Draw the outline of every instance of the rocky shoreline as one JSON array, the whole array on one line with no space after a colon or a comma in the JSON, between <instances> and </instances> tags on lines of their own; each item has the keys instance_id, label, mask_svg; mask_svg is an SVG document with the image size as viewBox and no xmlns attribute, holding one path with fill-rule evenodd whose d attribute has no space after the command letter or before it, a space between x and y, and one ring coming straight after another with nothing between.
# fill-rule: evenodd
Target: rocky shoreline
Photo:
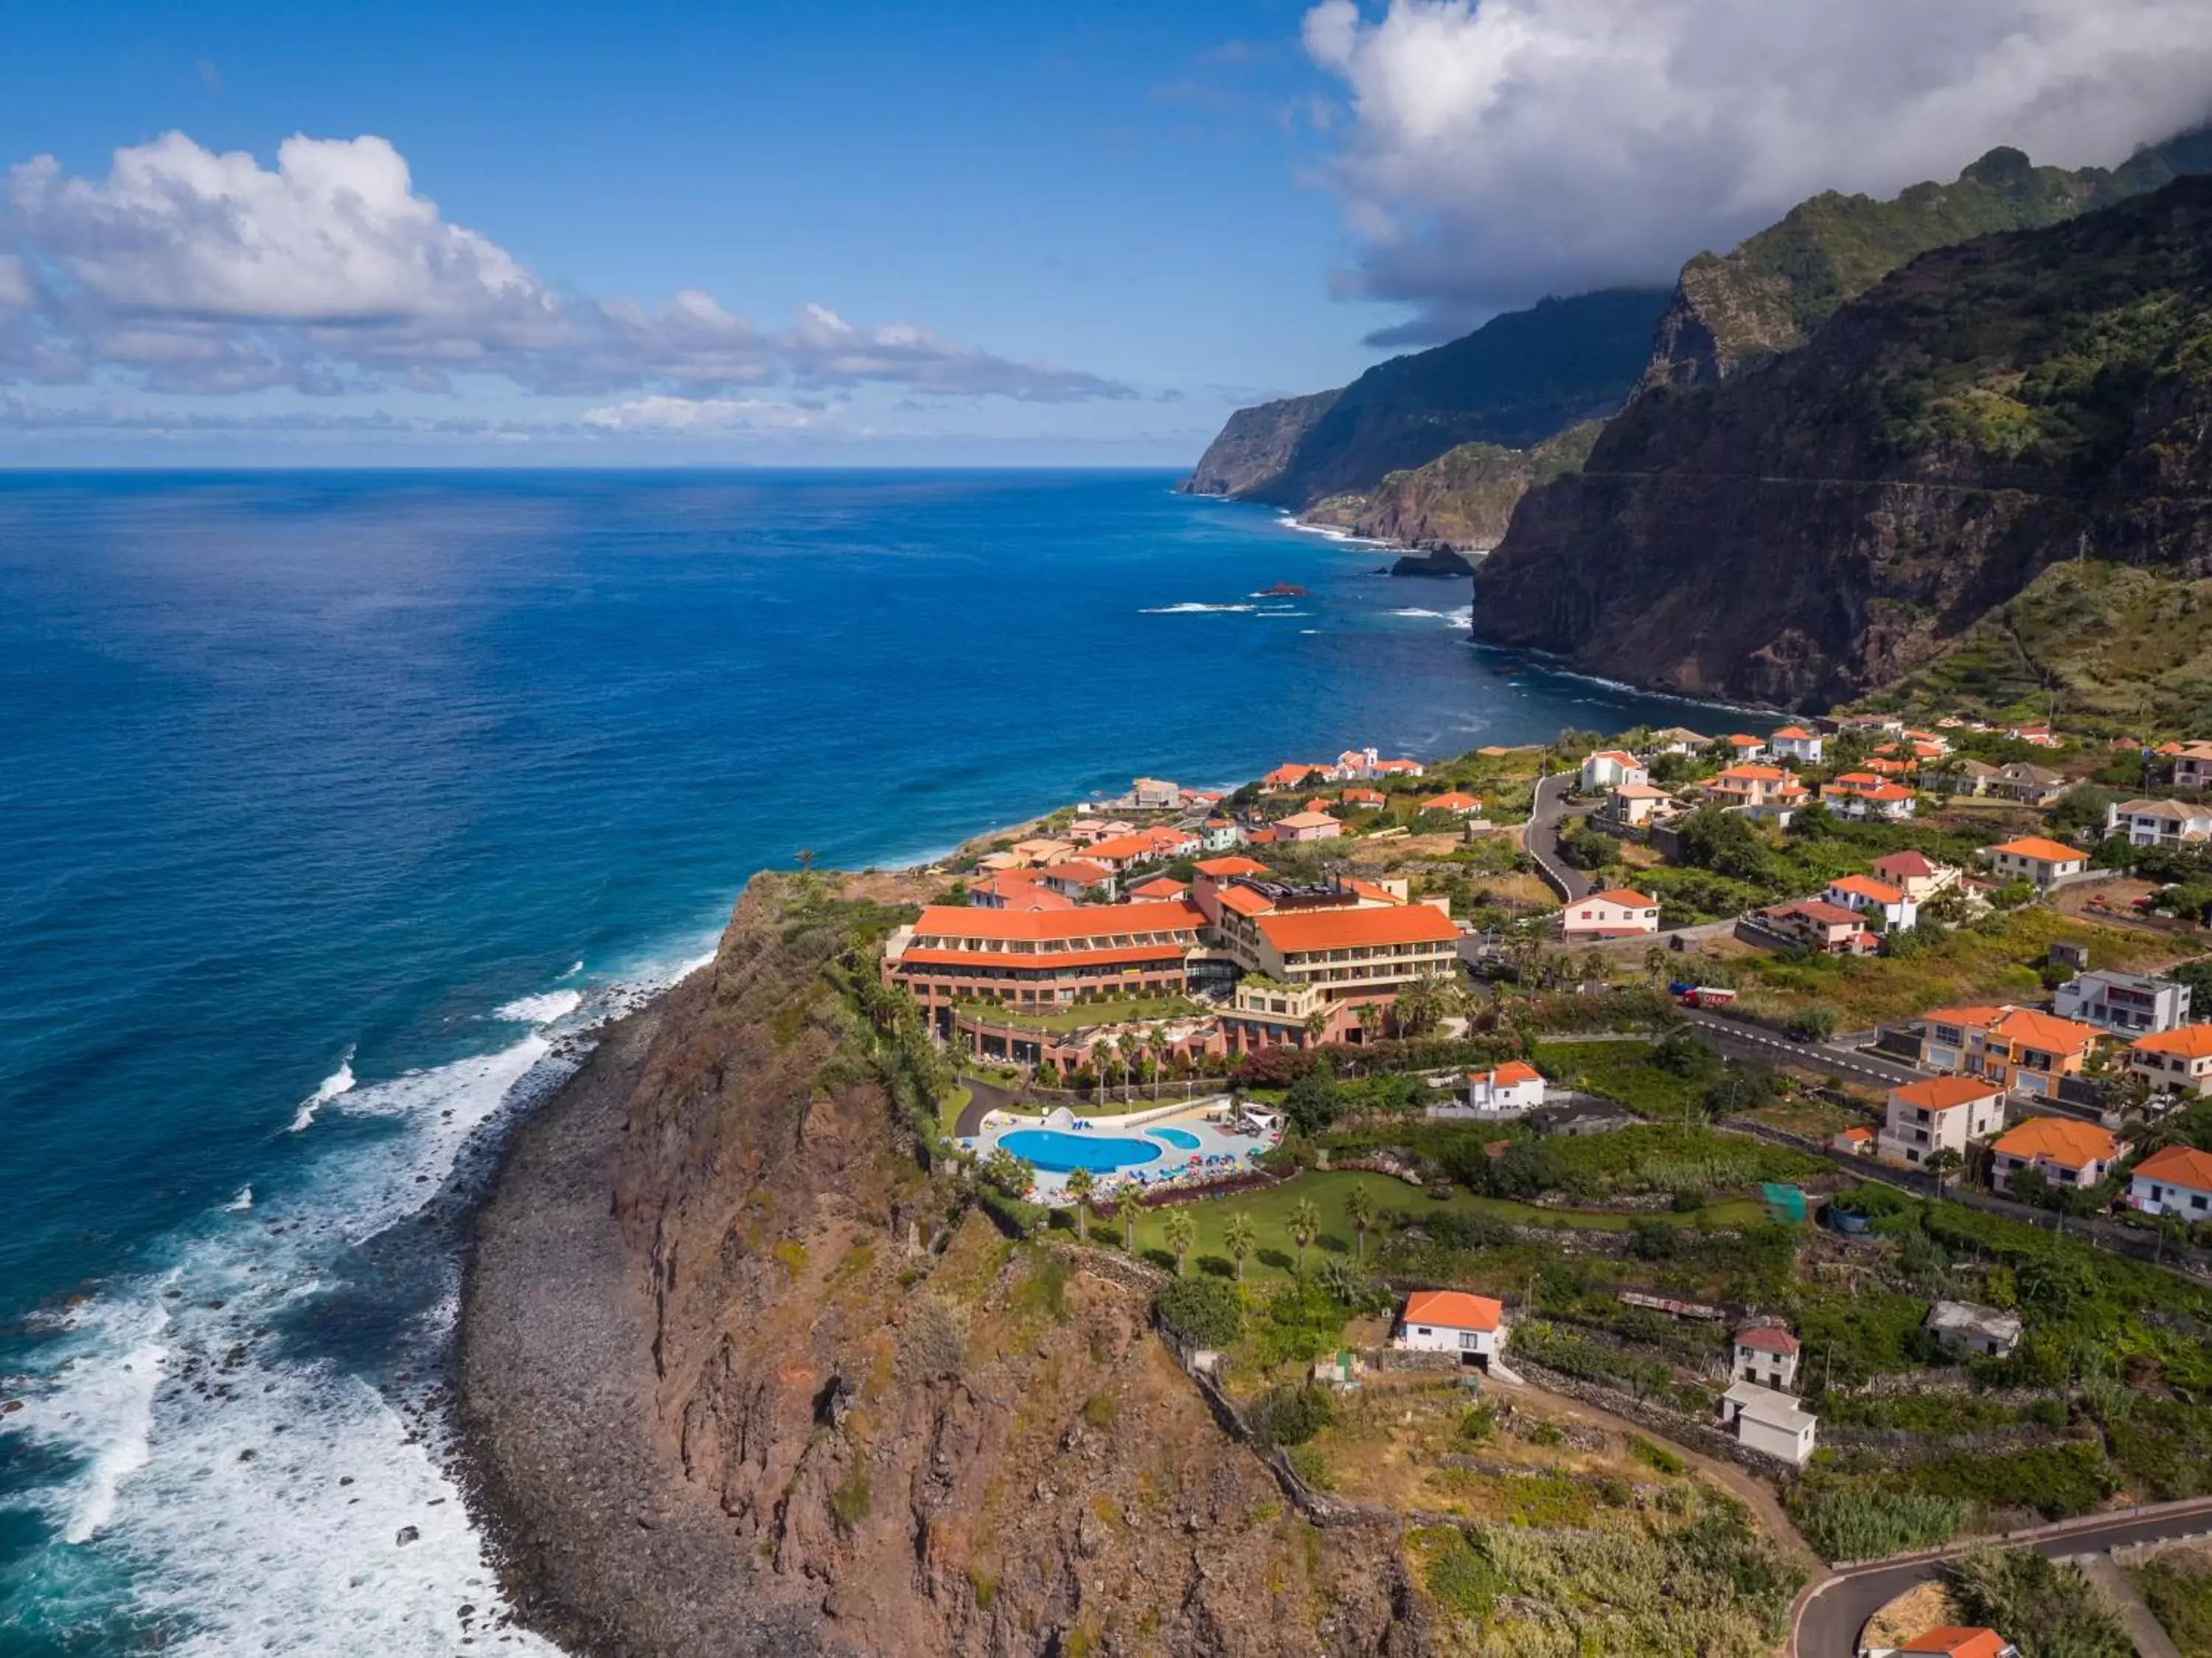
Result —
<instances>
[{"instance_id":1,"label":"rocky shoreline","mask_svg":"<svg viewBox=\"0 0 2212 1658\"><path fill-rule=\"evenodd\" d=\"M811 1654L828 1651L807 1620L777 1612L747 1594L726 1519L672 1473L681 1461L652 1440L651 1300L628 1271L609 1197L629 1103L662 1022L696 1010L713 971L706 968L606 1028L584 1066L513 1129L471 1226L456 1354L459 1477L519 1618L578 1658L627 1654Z\"/></svg>"}]
</instances>

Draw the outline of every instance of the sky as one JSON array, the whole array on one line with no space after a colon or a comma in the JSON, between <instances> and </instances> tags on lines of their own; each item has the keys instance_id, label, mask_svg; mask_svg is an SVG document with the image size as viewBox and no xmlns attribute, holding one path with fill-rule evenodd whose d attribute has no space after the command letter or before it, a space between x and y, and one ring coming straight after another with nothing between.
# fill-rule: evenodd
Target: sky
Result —
<instances>
[{"instance_id":1,"label":"sky","mask_svg":"<svg viewBox=\"0 0 2212 1658\"><path fill-rule=\"evenodd\" d=\"M1619 283L1662 284L1700 247L1723 248L1820 188L1890 192L2011 142L2042 162L2105 164L2212 113L2212 5L2194 0L1204 0L1091 8L1005 4L507 3L100 3L11 9L0 85L0 464L1188 464L1235 406L1341 383L1393 351L1437 342L1540 296Z\"/></svg>"}]
</instances>

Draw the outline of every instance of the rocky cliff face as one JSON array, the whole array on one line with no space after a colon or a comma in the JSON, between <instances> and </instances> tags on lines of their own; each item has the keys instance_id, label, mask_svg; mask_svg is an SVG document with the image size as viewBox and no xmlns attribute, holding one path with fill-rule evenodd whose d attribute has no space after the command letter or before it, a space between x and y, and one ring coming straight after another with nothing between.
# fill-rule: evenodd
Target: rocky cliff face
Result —
<instances>
[{"instance_id":1,"label":"rocky cliff face","mask_svg":"<svg viewBox=\"0 0 2212 1658\"><path fill-rule=\"evenodd\" d=\"M1340 389L1291 398L1237 411L1207 448L1191 476L1177 487L1185 493L1243 497L1269 487L1283 475L1298 443L1340 394Z\"/></svg>"},{"instance_id":2,"label":"rocky cliff face","mask_svg":"<svg viewBox=\"0 0 2212 1658\"><path fill-rule=\"evenodd\" d=\"M1066 1251L1013 1244L918 1165L871 1053L872 1038L831 982L838 958L865 930L866 910L763 876L738 908L714 967L674 995L601 1094L613 1100L596 1204L547 1225L546 1207L577 1182L507 1178L471 1296L468 1395L495 1493L522 1517L506 1529L544 1581L524 1602L587 1651L678 1654L1414 1654L1425 1650L1425 1620L1390 1530L1317 1532L1290 1515L1263 1466L1219 1432L1200 1397L1148 1327L1148 1289L1082 1268ZM501 1321L517 1274L591 1288L570 1314ZM610 1271L571 1270L582 1236ZM501 1393L521 1387L528 1409L501 1410Z\"/></svg>"},{"instance_id":3,"label":"rocky cliff face","mask_svg":"<svg viewBox=\"0 0 2212 1658\"><path fill-rule=\"evenodd\" d=\"M1980 240L1927 255L1844 307L1802 348L1722 385L1647 393L1607 425L1584 468L1525 497L1502 546L1478 571L1474 624L1480 637L1561 653L1580 667L1671 690L1812 706L1856 694L1915 667L2055 561L2083 555L2201 573L2212 560L2212 521L2201 509L2212 487L2212 180L2197 178L2047 229Z\"/></svg>"},{"instance_id":4,"label":"rocky cliff face","mask_svg":"<svg viewBox=\"0 0 2212 1658\"><path fill-rule=\"evenodd\" d=\"M1672 302L1658 326L1642 386L1685 388L1715 383L1803 344L1840 306L1918 254L1983 235L2049 225L2158 188L2182 175L2212 171L2212 128L2142 150L2118 168L2035 167L2016 149L1994 149L1948 185L1922 182L1887 201L1830 192L1815 197L1722 257L1702 253L1684 267Z\"/></svg>"},{"instance_id":5,"label":"rocky cliff face","mask_svg":"<svg viewBox=\"0 0 2212 1658\"><path fill-rule=\"evenodd\" d=\"M1614 290L1543 302L1527 310L1502 314L1460 340L1378 364L1315 409L1293 411L1305 424L1273 472L1254 464L1274 453L1275 435L1291 430L1291 404L1273 404L1234 416L1187 487L1300 509L1333 495L1370 490L1391 472L1419 467L1455 447L1473 442L1519 448L1540 443L1577 423L1608 414L1627 397L1649 353L1652 328L1668 301L1664 290ZM1205 480L1232 475L1240 480L1232 487L1210 489Z\"/></svg>"},{"instance_id":6,"label":"rocky cliff face","mask_svg":"<svg viewBox=\"0 0 2212 1658\"><path fill-rule=\"evenodd\" d=\"M1462 444L1420 467L1389 473L1370 494L1334 497L1314 504L1303 515L1308 521L1347 529L1359 535L1425 550L1487 551L1502 541L1515 507L1527 490L1580 467L1597 439L1603 423L1591 420L1524 450L1489 444Z\"/></svg>"}]
</instances>

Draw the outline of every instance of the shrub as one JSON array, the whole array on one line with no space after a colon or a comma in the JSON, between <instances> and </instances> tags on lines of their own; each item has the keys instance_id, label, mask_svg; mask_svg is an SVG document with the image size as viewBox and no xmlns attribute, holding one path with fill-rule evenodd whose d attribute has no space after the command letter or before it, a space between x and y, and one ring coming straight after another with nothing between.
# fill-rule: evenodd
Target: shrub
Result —
<instances>
[{"instance_id":1,"label":"shrub","mask_svg":"<svg viewBox=\"0 0 2212 1658\"><path fill-rule=\"evenodd\" d=\"M1424 1566L1423 1577L1431 1599L1441 1608L1458 1618L1474 1622L1487 1616L1505 1585L1492 1564L1470 1544L1464 1533L1450 1527L1432 1527L1416 1533L1411 1540Z\"/></svg>"},{"instance_id":2,"label":"shrub","mask_svg":"<svg viewBox=\"0 0 2212 1658\"><path fill-rule=\"evenodd\" d=\"M1946 1585L1967 1621L2004 1631L2020 1648L2024 1658L2132 1658L2136 1648L2108 1601L2076 1565L2053 1560L2031 1551L1982 1549L1952 1564L1945 1571Z\"/></svg>"},{"instance_id":3,"label":"shrub","mask_svg":"<svg viewBox=\"0 0 2212 1658\"><path fill-rule=\"evenodd\" d=\"M1630 1436L1626 1447L1631 1458L1664 1475L1679 1476L1686 1472L1686 1465L1679 1455L1638 1436Z\"/></svg>"},{"instance_id":4,"label":"shrub","mask_svg":"<svg viewBox=\"0 0 2212 1658\"><path fill-rule=\"evenodd\" d=\"M1248 1418L1256 1442L1263 1447L1303 1445L1334 1419L1334 1405L1330 1394L1317 1388L1288 1386L1273 1389L1249 1411Z\"/></svg>"},{"instance_id":5,"label":"shrub","mask_svg":"<svg viewBox=\"0 0 2212 1658\"><path fill-rule=\"evenodd\" d=\"M1109 1394L1102 1393L1093 1394L1085 1399L1079 1411L1085 1423L1103 1432L1113 1425L1117 1415L1116 1403Z\"/></svg>"},{"instance_id":6,"label":"shrub","mask_svg":"<svg viewBox=\"0 0 2212 1658\"><path fill-rule=\"evenodd\" d=\"M957 1373L965 1364L969 1330L969 1313L964 1307L936 1294L926 1293L916 1298L900 1332L897 1365L903 1380L926 1381Z\"/></svg>"},{"instance_id":7,"label":"shrub","mask_svg":"<svg viewBox=\"0 0 2212 1658\"><path fill-rule=\"evenodd\" d=\"M1318 1448L1309 1444L1298 1444L1288 1448L1285 1454L1293 1469L1305 1484L1317 1490L1328 1491L1334 1490L1335 1481L1326 1458Z\"/></svg>"},{"instance_id":8,"label":"shrub","mask_svg":"<svg viewBox=\"0 0 2212 1658\"><path fill-rule=\"evenodd\" d=\"M1205 1347L1224 1348L1234 1343L1243 1330L1243 1305L1240 1289L1231 1282L1203 1275L1174 1279L1159 1292L1155 1309L1162 1323L1185 1340Z\"/></svg>"},{"instance_id":9,"label":"shrub","mask_svg":"<svg viewBox=\"0 0 2212 1658\"><path fill-rule=\"evenodd\" d=\"M856 1467L829 1495L827 1507L831 1519L840 1531L849 1533L869 1512L872 1500L870 1479L865 1468Z\"/></svg>"},{"instance_id":10,"label":"shrub","mask_svg":"<svg viewBox=\"0 0 2212 1658\"><path fill-rule=\"evenodd\" d=\"M1924 1493L1894 1491L1867 1485L1815 1485L1808 1484L1792 1499L1792 1512L1806 1540L1828 1561L1872 1559L1905 1551L1940 1546L1959 1533L1968 1523L1968 1505L1956 1498Z\"/></svg>"}]
</instances>

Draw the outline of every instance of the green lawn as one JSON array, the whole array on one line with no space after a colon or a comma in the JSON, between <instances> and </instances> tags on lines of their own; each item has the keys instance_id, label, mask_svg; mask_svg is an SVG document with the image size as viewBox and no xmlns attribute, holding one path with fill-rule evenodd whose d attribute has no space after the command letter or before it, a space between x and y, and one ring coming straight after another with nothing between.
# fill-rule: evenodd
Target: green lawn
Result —
<instances>
[{"instance_id":1,"label":"green lawn","mask_svg":"<svg viewBox=\"0 0 2212 1658\"><path fill-rule=\"evenodd\" d=\"M1436 1211L1479 1215L1505 1222L1624 1231L1644 1219L1723 1228L1753 1224L1766 1217L1764 1204L1752 1198L1725 1199L1692 1215L1555 1210L1455 1191L1450 1198L1438 1203L1423 1191L1389 1176L1373 1173L1310 1171L1279 1186L1186 1206L1197 1227L1191 1258L1194 1265L1213 1256L1226 1268L1229 1260L1222 1241L1227 1218L1240 1209L1250 1213L1257 1228L1257 1245L1245 1264L1248 1281L1289 1276L1295 1271L1295 1252L1285 1227L1291 1210L1302 1199L1311 1198L1322 1216L1322 1237L1307 1256L1310 1269L1330 1254L1350 1254L1357 1235L1343 1210L1346 1197L1355 1187L1364 1189L1375 1210L1406 1210L1416 1217ZM1152 1210L1138 1222L1138 1251L1166 1250L1164 1210ZM1117 1222L1093 1218L1094 1235L1119 1243L1121 1233ZM1379 1228L1370 1228L1370 1252L1379 1240Z\"/></svg>"},{"instance_id":2,"label":"green lawn","mask_svg":"<svg viewBox=\"0 0 2212 1658\"><path fill-rule=\"evenodd\" d=\"M973 1099L973 1090L965 1084L959 1084L950 1090L939 1102L939 1119L941 1132L951 1137L957 1133L957 1122L959 1115Z\"/></svg>"},{"instance_id":3,"label":"green lawn","mask_svg":"<svg viewBox=\"0 0 2212 1658\"><path fill-rule=\"evenodd\" d=\"M1202 1011L1194 1001L1180 996L1121 998L1085 1003L1049 1011L994 1008L988 1013L993 1022L1018 1028L1060 1033L1092 1026L1194 1014Z\"/></svg>"}]
</instances>

